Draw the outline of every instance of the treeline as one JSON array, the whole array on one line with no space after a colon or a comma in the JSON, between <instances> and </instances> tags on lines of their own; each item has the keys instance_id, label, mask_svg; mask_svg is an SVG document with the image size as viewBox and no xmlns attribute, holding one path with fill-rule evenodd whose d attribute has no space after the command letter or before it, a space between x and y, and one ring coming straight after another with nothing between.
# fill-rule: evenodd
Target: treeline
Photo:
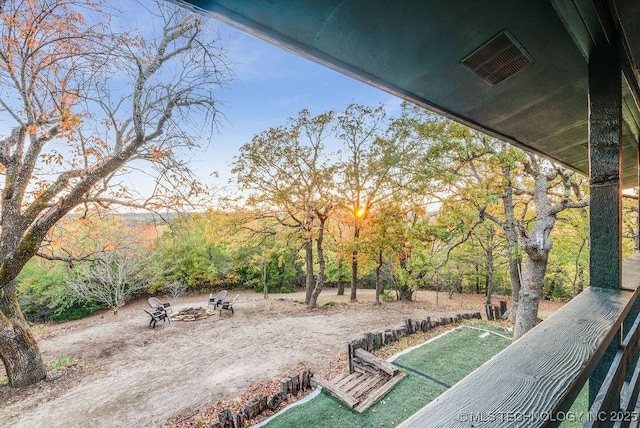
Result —
<instances>
[{"instance_id":1,"label":"treeline","mask_svg":"<svg viewBox=\"0 0 640 428\"><path fill-rule=\"evenodd\" d=\"M399 118L388 118L382 107L349 106L343 113L328 112L314 117L306 110L283 126L265 131L243 146L233 165L241 197L227 202L225 209L166 217L76 214L65 219L52 230L39 258L31 260L18 279L20 301L26 316L33 320L40 318L67 319L81 317L99 308L109 307L115 311L131 296L160 293L175 297L185 292L236 288L253 289L257 292L288 292L306 288L308 303L313 304L325 284L341 295L349 288L353 300L359 287L376 288L377 299L411 299L417 289L484 294L489 303L493 294L512 295L517 304L519 289L526 287L541 299L569 300L588 285L588 213L585 178L555 164L454 123L405 105ZM632 252L637 234L633 200L628 200L625 217L625 251ZM118 297L103 297L105 288ZM531 275L543 266L541 277Z\"/></svg>"}]
</instances>

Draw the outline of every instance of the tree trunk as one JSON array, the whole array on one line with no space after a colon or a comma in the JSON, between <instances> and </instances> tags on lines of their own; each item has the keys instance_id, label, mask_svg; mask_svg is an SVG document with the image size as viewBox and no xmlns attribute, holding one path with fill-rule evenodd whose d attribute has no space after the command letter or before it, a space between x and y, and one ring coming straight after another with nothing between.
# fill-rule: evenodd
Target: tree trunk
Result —
<instances>
[{"instance_id":1,"label":"tree trunk","mask_svg":"<svg viewBox=\"0 0 640 428\"><path fill-rule=\"evenodd\" d=\"M485 250L485 261L486 265L485 267L486 271L485 275L486 293L486 304L491 304L492 295L493 289L493 277L494 267L493 246L489 245Z\"/></svg>"},{"instance_id":2,"label":"tree trunk","mask_svg":"<svg viewBox=\"0 0 640 428\"><path fill-rule=\"evenodd\" d=\"M513 340L515 341L535 326L538 310L539 302L541 297L548 258L548 250L544 249L539 249L536 255L532 257L527 250L528 256L526 259L518 309L515 326Z\"/></svg>"},{"instance_id":3,"label":"tree trunk","mask_svg":"<svg viewBox=\"0 0 640 428\"><path fill-rule=\"evenodd\" d=\"M341 296L344 295L345 286L346 278L346 274L343 278L343 269L345 260L342 252L339 252L338 255L338 286L337 295ZM339 241L342 242L343 238L343 233L342 229L338 223L337 227L339 236Z\"/></svg>"},{"instance_id":4,"label":"tree trunk","mask_svg":"<svg viewBox=\"0 0 640 428\"><path fill-rule=\"evenodd\" d=\"M315 307L317 303L317 299L323 288L324 284L326 263L325 260L323 246L323 239L325 224L327 218L319 216L319 223L318 236L316 242L316 247L318 259L319 268L315 286L309 304L310 306Z\"/></svg>"},{"instance_id":5,"label":"tree trunk","mask_svg":"<svg viewBox=\"0 0 640 428\"><path fill-rule=\"evenodd\" d=\"M344 295L345 283L346 278L343 278L342 272L344 263L344 258L341 256L339 256L338 261L338 286L337 295L341 296Z\"/></svg>"},{"instance_id":6,"label":"tree trunk","mask_svg":"<svg viewBox=\"0 0 640 428\"><path fill-rule=\"evenodd\" d=\"M358 262L357 258L358 252L354 250L352 256L351 271L352 275L351 280L351 284L350 301L357 301L357 284L358 266Z\"/></svg>"},{"instance_id":7,"label":"tree trunk","mask_svg":"<svg viewBox=\"0 0 640 428\"><path fill-rule=\"evenodd\" d=\"M512 306L509 319L513 322L515 322L519 301L521 286L521 274L522 258L518 256L509 255L509 272L510 280L512 288ZM515 245L513 251L515 252L518 245Z\"/></svg>"},{"instance_id":8,"label":"tree trunk","mask_svg":"<svg viewBox=\"0 0 640 428\"><path fill-rule=\"evenodd\" d=\"M313 243L312 239L308 239L304 244L305 253L306 271L305 284L306 292L305 303L310 305L313 290L314 286L313 257Z\"/></svg>"},{"instance_id":9,"label":"tree trunk","mask_svg":"<svg viewBox=\"0 0 640 428\"><path fill-rule=\"evenodd\" d=\"M264 262L263 260L263 274L262 278L263 282L263 296L266 300L268 297L268 288L266 280L267 280L266 260L266 258Z\"/></svg>"},{"instance_id":10,"label":"tree trunk","mask_svg":"<svg viewBox=\"0 0 640 428\"><path fill-rule=\"evenodd\" d=\"M523 226L519 228L519 236L522 247L526 255L525 268L520 291L514 334L514 341L534 327L537 317L539 301L542 295L545 274L547 267L549 253L553 247L550 239L550 235L556 220L556 213L564 209L567 205L552 206L548 192L548 179L546 175L532 167L526 167L531 176L535 176L534 199L537 215L531 232L527 233ZM532 161L537 160L532 157Z\"/></svg>"},{"instance_id":11,"label":"tree trunk","mask_svg":"<svg viewBox=\"0 0 640 428\"><path fill-rule=\"evenodd\" d=\"M503 205L505 216L505 223L502 225L507 239L507 243L509 266L509 273L512 291L512 306L509 317L512 322L516 322L521 286L521 273L522 260L518 253L518 234L516 230L516 222L513 198L513 188L509 184L505 186L503 200ZM508 166L504 166L502 170L506 182L511 184L510 169Z\"/></svg>"},{"instance_id":12,"label":"tree trunk","mask_svg":"<svg viewBox=\"0 0 640 428\"><path fill-rule=\"evenodd\" d=\"M0 358L4 364L11 387L22 387L36 383L46 378L46 370L43 364L38 346L28 327L20 309L16 294L16 286L15 281L11 281L0 290Z\"/></svg>"},{"instance_id":13,"label":"tree trunk","mask_svg":"<svg viewBox=\"0 0 640 428\"><path fill-rule=\"evenodd\" d=\"M357 301L357 289L358 267L358 252L357 248L352 252L351 275L351 286L350 301ZM354 234L356 248L358 243L357 241L360 233L360 228L356 224Z\"/></svg>"},{"instance_id":14,"label":"tree trunk","mask_svg":"<svg viewBox=\"0 0 640 428\"><path fill-rule=\"evenodd\" d=\"M381 272L383 264L383 255L381 250L378 254L378 262L375 270L376 292L375 296L376 300L376 303L380 304L380 296L382 292L382 277Z\"/></svg>"},{"instance_id":15,"label":"tree trunk","mask_svg":"<svg viewBox=\"0 0 640 428\"><path fill-rule=\"evenodd\" d=\"M411 301L412 301L414 290L410 289L412 288L406 285L407 284L403 284L397 287L397 296L398 300Z\"/></svg>"}]
</instances>

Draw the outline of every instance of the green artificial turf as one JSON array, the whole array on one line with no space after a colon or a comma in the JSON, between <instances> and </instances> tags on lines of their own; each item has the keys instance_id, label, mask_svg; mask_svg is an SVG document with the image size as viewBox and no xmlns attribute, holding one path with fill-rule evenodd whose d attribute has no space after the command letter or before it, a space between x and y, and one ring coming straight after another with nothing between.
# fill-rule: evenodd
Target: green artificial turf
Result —
<instances>
[{"instance_id":1,"label":"green artificial turf","mask_svg":"<svg viewBox=\"0 0 640 428\"><path fill-rule=\"evenodd\" d=\"M479 337L484 333L464 326L427 344L397 358L395 362L410 369L405 371L406 377L381 399L362 414L355 412L328 394L323 393L308 402L292 408L267 423L265 427L271 428L304 426L313 427L391 427L399 424L447 389L442 384L452 385L495 355L509 344L510 340L492 334L483 338ZM505 334L503 330L476 324L476 327Z\"/></svg>"},{"instance_id":2,"label":"green artificial turf","mask_svg":"<svg viewBox=\"0 0 640 428\"><path fill-rule=\"evenodd\" d=\"M579 394L568 412L558 415L558 420L561 420L560 427L563 428L574 428L583 427L585 422L587 422L588 410L588 381Z\"/></svg>"}]
</instances>

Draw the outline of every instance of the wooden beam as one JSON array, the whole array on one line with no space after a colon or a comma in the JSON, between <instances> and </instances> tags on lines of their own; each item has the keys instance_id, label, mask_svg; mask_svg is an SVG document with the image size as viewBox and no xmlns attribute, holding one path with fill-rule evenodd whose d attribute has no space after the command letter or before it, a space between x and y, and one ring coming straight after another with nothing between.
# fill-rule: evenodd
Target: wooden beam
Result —
<instances>
[{"instance_id":1,"label":"wooden beam","mask_svg":"<svg viewBox=\"0 0 640 428\"><path fill-rule=\"evenodd\" d=\"M312 377L313 381L318 385L322 386L328 393L332 395L346 404L351 408L354 408L358 404L358 400L351 396L345 393L340 389L333 384L326 380L318 377Z\"/></svg>"},{"instance_id":2,"label":"wooden beam","mask_svg":"<svg viewBox=\"0 0 640 428\"><path fill-rule=\"evenodd\" d=\"M398 369L390 363L383 359L379 358L363 349L359 348L354 351L354 356L359 359L368 364L372 365L382 371L390 375L390 376L394 376L398 371ZM359 360L355 360L356 363Z\"/></svg>"},{"instance_id":3,"label":"wooden beam","mask_svg":"<svg viewBox=\"0 0 640 428\"><path fill-rule=\"evenodd\" d=\"M620 48L620 37L616 34L610 37L609 44L600 44L590 51L588 67L589 77L589 157L590 169L589 173L590 195L590 287L617 289L621 288L622 254L622 172L622 100ZM595 369L589 383L589 404L593 404L617 351L617 343L612 343Z\"/></svg>"},{"instance_id":4,"label":"wooden beam","mask_svg":"<svg viewBox=\"0 0 640 428\"><path fill-rule=\"evenodd\" d=\"M594 49L589 58L589 115L590 209L590 286L610 288L619 288L622 256L621 217L622 213L621 196L622 182L621 171L622 159L621 155L622 97L619 43L615 43L611 46L604 46Z\"/></svg>"},{"instance_id":5,"label":"wooden beam","mask_svg":"<svg viewBox=\"0 0 640 428\"><path fill-rule=\"evenodd\" d=\"M622 321L631 308L637 292L590 287L520 339L480 367L402 424L404 428L420 428L426 426L469 427L522 427L554 426L540 416L546 414L550 417L568 409L620 328Z\"/></svg>"}]
</instances>

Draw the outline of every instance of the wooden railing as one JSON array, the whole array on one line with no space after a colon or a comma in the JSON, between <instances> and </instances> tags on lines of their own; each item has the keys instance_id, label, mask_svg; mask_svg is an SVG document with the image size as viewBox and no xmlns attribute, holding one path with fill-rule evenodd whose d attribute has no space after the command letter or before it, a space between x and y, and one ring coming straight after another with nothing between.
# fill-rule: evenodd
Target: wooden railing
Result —
<instances>
[{"instance_id":1,"label":"wooden railing","mask_svg":"<svg viewBox=\"0 0 640 428\"><path fill-rule=\"evenodd\" d=\"M636 364L639 342L638 328L640 321L637 298L640 282L640 252L623 262L622 273L622 288L614 290L595 287L589 287L547 319L400 425L404 428L451 427L554 427L568 420L587 420L585 426L594 427L626 426L639 419L636 410L640 372ZM614 340L619 341L617 353L588 414L576 414L568 411L573 402Z\"/></svg>"}]
</instances>

